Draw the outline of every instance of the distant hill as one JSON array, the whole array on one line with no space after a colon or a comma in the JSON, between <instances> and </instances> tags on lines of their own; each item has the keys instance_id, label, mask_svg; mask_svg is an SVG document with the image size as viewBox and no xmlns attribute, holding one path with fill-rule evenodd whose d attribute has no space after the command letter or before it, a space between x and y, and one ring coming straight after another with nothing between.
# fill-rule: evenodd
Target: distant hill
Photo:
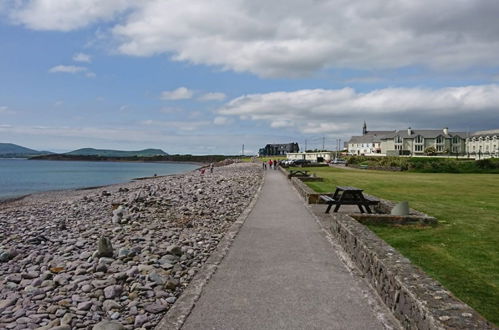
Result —
<instances>
[{"instance_id":1,"label":"distant hill","mask_svg":"<svg viewBox=\"0 0 499 330\"><path fill-rule=\"evenodd\" d=\"M51 152L45 151L39 151L28 148L14 144L10 143L0 143L0 158L26 158L34 156L42 155L51 154Z\"/></svg>"},{"instance_id":2,"label":"distant hill","mask_svg":"<svg viewBox=\"0 0 499 330\"><path fill-rule=\"evenodd\" d=\"M109 150L103 149L85 148L80 149L76 150L63 154L65 155L76 156L88 156L111 157L145 157L162 156L169 155L160 149L147 149L136 151L131 151Z\"/></svg>"}]
</instances>

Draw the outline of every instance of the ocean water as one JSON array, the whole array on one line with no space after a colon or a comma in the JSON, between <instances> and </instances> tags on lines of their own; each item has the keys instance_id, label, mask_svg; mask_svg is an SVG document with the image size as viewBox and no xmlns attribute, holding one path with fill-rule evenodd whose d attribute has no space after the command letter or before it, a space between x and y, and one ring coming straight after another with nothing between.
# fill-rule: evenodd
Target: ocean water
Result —
<instances>
[{"instance_id":1,"label":"ocean water","mask_svg":"<svg viewBox=\"0 0 499 330\"><path fill-rule=\"evenodd\" d=\"M55 190L91 187L127 182L134 178L151 176L183 173L196 169L197 165L185 163L147 163L125 162L100 162L78 161L53 161L18 159L0 159L0 200L24 195L36 192Z\"/></svg>"}]
</instances>

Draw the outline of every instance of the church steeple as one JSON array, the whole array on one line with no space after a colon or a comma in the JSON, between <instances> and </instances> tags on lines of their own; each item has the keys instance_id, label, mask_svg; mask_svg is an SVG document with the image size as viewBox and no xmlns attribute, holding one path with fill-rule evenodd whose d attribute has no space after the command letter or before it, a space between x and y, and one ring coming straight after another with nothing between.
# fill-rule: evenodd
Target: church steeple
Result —
<instances>
[{"instance_id":1,"label":"church steeple","mask_svg":"<svg viewBox=\"0 0 499 330\"><path fill-rule=\"evenodd\" d=\"M365 120L364 122L362 134L365 135L367 134L367 126Z\"/></svg>"}]
</instances>

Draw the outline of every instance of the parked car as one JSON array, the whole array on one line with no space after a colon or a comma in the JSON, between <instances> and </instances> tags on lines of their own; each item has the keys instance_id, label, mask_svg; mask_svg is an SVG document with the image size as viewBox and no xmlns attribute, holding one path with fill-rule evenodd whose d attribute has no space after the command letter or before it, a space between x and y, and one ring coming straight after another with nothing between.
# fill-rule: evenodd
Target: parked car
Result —
<instances>
[{"instance_id":1,"label":"parked car","mask_svg":"<svg viewBox=\"0 0 499 330\"><path fill-rule=\"evenodd\" d=\"M338 158L336 158L331 162L334 164L345 164L348 162L344 159Z\"/></svg>"},{"instance_id":2,"label":"parked car","mask_svg":"<svg viewBox=\"0 0 499 330\"><path fill-rule=\"evenodd\" d=\"M311 161L310 160L298 159L299 160L294 160L292 164L290 165L295 166L299 166L311 164Z\"/></svg>"}]
</instances>

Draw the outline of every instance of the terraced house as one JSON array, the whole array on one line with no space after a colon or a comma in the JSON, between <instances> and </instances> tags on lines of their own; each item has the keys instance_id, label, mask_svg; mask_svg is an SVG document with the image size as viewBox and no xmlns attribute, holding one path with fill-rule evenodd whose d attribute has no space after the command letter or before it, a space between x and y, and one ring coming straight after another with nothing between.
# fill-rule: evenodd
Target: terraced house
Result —
<instances>
[{"instance_id":1,"label":"terraced house","mask_svg":"<svg viewBox=\"0 0 499 330\"><path fill-rule=\"evenodd\" d=\"M410 128L405 130L383 131L368 131L365 122L362 136L353 136L348 142L348 153L352 155L386 155L390 156L399 155L424 155L429 153L446 154L456 154L463 155L467 153L467 138L468 134L464 132L451 132L446 128L439 130L414 130Z\"/></svg>"},{"instance_id":2,"label":"terraced house","mask_svg":"<svg viewBox=\"0 0 499 330\"><path fill-rule=\"evenodd\" d=\"M499 129L495 129L497 130L479 131L475 132L469 136L466 140L466 147L467 153L475 156L480 155L488 156L499 157Z\"/></svg>"},{"instance_id":3,"label":"terraced house","mask_svg":"<svg viewBox=\"0 0 499 330\"><path fill-rule=\"evenodd\" d=\"M466 153L466 132L449 132L448 127L441 130L413 130L409 128L406 130L398 130L381 138L381 153L388 156L393 155L424 155L431 152L428 150L443 154L460 154L462 155Z\"/></svg>"}]
</instances>

